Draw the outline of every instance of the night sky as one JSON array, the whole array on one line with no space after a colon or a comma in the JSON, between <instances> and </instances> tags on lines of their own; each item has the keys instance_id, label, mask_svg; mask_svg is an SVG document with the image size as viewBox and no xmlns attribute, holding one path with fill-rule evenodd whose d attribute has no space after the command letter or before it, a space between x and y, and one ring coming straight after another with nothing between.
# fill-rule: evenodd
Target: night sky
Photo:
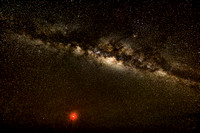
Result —
<instances>
[{"instance_id":1,"label":"night sky","mask_svg":"<svg viewBox=\"0 0 200 133\"><path fill-rule=\"evenodd\" d=\"M0 9L0 117L0 132L16 131L25 132L139 132L200 132L200 54L199 31L199 18L200 12L197 7L200 3L191 0L183 1L176 1L162 0L159 2L154 2L150 0L144 1L119 0L95 1L73 0L54 2L41 1L21 2L5 0L1 0L2 5Z\"/></svg>"}]
</instances>

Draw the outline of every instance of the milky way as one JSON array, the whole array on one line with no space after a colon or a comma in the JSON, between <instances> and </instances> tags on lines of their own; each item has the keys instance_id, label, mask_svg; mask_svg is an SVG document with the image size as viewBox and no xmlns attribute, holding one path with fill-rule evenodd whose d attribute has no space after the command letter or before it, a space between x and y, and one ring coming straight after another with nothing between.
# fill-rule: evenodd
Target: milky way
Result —
<instances>
[{"instance_id":1,"label":"milky way","mask_svg":"<svg viewBox=\"0 0 200 133\"><path fill-rule=\"evenodd\" d=\"M198 85L199 83L200 76L199 72L189 68L180 68L181 64L178 66L174 66L168 62L156 48L150 46L146 47L136 47L135 49L130 46L134 46L134 39L137 39L137 35L133 34L123 35L112 34L107 36L104 36L98 39L94 40L90 40L90 37L85 32L76 30L75 31L71 31L67 29L67 25L58 24L52 25L48 24L44 25L39 21L36 25L32 25L35 31L34 35L26 32L26 30L21 33L22 34L11 33L13 37L12 39L21 40L31 41L37 45L45 45L50 48L54 47L55 49L60 50L67 52L70 52L75 55L82 56L87 56L98 62L102 63L115 68L130 68L136 71L147 71L154 74L158 76L166 76L170 77L174 80L186 82L193 85ZM15 23L15 19L13 26L14 28L19 23ZM42 28L44 27L48 28L45 30ZM129 42L126 41L129 40Z\"/></svg>"},{"instance_id":2,"label":"milky way","mask_svg":"<svg viewBox=\"0 0 200 133\"><path fill-rule=\"evenodd\" d=\"M199 131L199 113L200 75L199 56L200 48L197 42L198 38L197 27L197 12L194 4L188 2L158 2L146 1L142 2L120 1L99 1L89 2L77 0L51 3L44 1L26 3L3 1L4 5L0 13L0 31L1 35L0 46L0 63L1 77L0 81L3 89L0 89L0 125L0 129L15 129L21 131L37 130L47 131L51 130L60 131L90 131L94 132L99 131L126 132L170 132ZM72 114L75 114L76 120L74 119ZM72 119L75 120L72 124Z\"/></svg>"}]
</instances>

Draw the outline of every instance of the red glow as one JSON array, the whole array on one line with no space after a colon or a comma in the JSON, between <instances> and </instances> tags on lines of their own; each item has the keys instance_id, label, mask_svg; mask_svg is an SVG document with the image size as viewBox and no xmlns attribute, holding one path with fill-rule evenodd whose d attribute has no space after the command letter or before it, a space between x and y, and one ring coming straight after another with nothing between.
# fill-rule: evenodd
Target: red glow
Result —
<instances>
[{"instance_id":1,"label":"red glow","mask_svg":"<svg viewBox=\"0 0 200 133\"><path fill-rule=\"evenodd\" d=\"M78 118L77 113L74 112L70 114L70 119L73 121L77 119Z\"/></svg>"}]
</instances>

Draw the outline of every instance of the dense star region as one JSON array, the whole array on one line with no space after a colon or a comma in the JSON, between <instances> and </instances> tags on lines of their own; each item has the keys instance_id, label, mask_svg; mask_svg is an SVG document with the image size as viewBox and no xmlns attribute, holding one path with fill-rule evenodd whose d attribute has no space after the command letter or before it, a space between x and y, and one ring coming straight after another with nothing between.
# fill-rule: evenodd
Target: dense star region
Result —
<instances>
[{"instance_id":1,"label":"dense star region","mask_svg":"<svg viewBox=\"0 0 200 133\"><path fill-rule=\"evenodd\" d=\"M3 5L0 11L0 33L1 38L0 45L0 63L1 77L0 82L3 86L0 90L0 131L7 132L11 130L29 132L47 131L64 132L158 132L199 132L200 92L200 47L198 41L198 18L199 13L195 3L191 1L177 2L163 1L159 2L147 1L136 1L120 0L116 1L110 0L106 2L102 1L95 1L91 2L87 1L73 0L75 1L51 2L44 1L18 2L2 1Z\"/></svg>"}]
</instances>

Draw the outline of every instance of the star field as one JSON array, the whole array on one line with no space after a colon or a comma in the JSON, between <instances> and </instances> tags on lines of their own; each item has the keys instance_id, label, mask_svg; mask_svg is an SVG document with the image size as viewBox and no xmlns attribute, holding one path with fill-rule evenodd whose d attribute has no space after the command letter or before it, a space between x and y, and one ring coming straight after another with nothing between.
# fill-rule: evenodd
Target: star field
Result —
<instances>
[{"instance_id":1,"label":"star field","mask_svg":"<svg viewBox=\"0 0 200 133\"><path fill-rule=\"evenodd\" d=\"M0 33L1 38L0 45L0 63L1 77L0 81L1 85L0 94L0 132L16 131L23 132L47 132L51 131L56 132L153 132L198 132L200 101L199 103L200 83L199 59L198 27L197 22L198 14L197 7L191 1L179 2L164 1L160 2L146 1L102 1L92 1L94 2L74 0L75 1L51 2L44 1L26 2L28 3L18 2L2 1L3 5L0 14Z\"/></svg>"}]
</instances>

